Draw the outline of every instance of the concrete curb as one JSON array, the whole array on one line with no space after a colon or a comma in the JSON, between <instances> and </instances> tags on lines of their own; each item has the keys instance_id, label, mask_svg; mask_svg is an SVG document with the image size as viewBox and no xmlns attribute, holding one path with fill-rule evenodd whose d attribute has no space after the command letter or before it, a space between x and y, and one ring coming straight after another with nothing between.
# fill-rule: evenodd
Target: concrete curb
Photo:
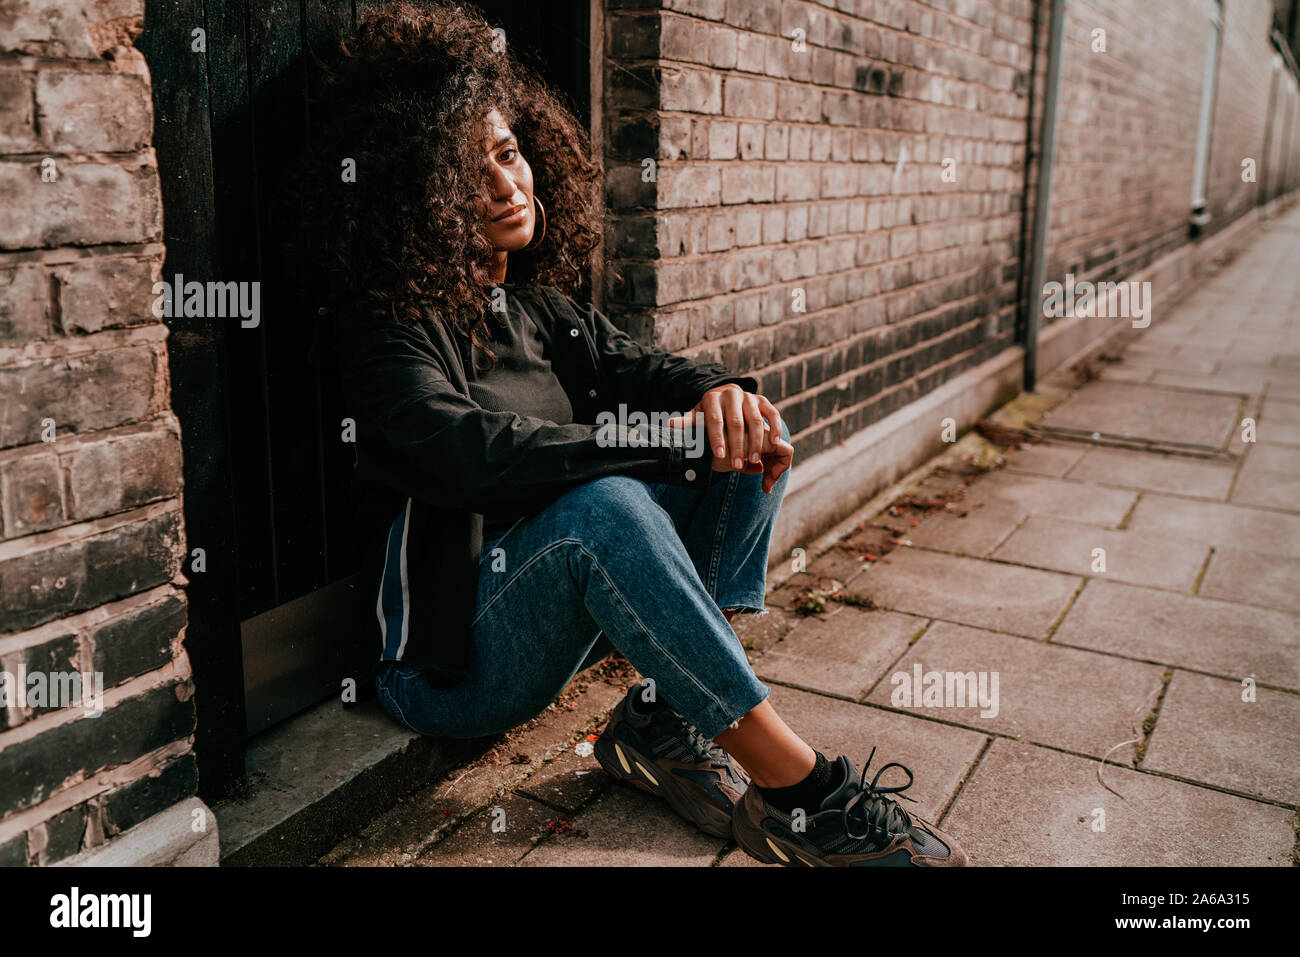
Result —
<instances>
[{"instance_id":1,"label":"concrete curb","mask_svg":"<svg viewBox=\"0 0 1300 957\"><path fill-rule=\"evenodd\" d=\"M217 819L205 803L195 796L156 814L115 837L105 844L50 865L56 867L218 866L219 846Z\"/></svg>"}]
</instances>

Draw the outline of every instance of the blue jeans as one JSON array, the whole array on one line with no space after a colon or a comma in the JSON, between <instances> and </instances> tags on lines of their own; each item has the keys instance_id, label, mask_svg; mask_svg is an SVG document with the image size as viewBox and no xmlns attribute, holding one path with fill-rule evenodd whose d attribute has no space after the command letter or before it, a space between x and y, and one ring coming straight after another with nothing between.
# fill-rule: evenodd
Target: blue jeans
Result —
<instances>
[{"instance_id":1,"label":"blue jeans","mask_svg":"<svg viewBox=\"0 0 1300 957\"><path fill-rule=\"evenodd\" d=\"M552 702L578 672L617 650L645 677L654 679L658 695L707 737L715 736L767 698L770 688L758 680L722 610L764 611L770 534L790 475L787 469L767 495L762 490L762 473L711 472L710 487L702 491L624 476L608 476L574 487L537 514L520 519L500 537L483 543L472 632L473 651L469 677L452 687L432 687L417 670L398 662L384 666L376 680L379 700L389 714L415 732L460 739L503 733L536 716Z\"/></svg>"}]
</instances>

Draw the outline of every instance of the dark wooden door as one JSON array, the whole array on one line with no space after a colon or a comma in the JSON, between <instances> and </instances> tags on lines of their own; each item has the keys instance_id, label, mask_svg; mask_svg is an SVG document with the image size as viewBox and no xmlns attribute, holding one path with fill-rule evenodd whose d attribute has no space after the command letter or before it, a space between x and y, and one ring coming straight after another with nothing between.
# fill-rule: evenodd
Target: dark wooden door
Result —
<instances>
[{"instance_id":1,"label":"dark wooden door","mask_svg":"<svg viewBox=\"0 0 1300 957\"><path fill-rule=\"evenodd\" d=\"M346 486L354 456L339 434L344 412L314 324L286 291L281 223L273 212L276 185L308 134L313 119L303 91L317 55L337 42L374 3L363 0L147 0L145 33L137 44L150 64L154 82L157 152L163 191L167 255L164 276L184 275L186 280L259 283L261 317L255 327L233 319L168 319L173 406L183 427L187 547L203 551L206 568L188 567L190 614L186 645L195 675L199 722L196 746L203 797L217 799L243 774L243 743L250 736L338 692L341 653L357 643L347 640L358 552L350 538ZM511 48L550 79L584 121L589 121L589 0L485 0L479 5L490 21L504 29Z\"/></svg>"}]
</instances>

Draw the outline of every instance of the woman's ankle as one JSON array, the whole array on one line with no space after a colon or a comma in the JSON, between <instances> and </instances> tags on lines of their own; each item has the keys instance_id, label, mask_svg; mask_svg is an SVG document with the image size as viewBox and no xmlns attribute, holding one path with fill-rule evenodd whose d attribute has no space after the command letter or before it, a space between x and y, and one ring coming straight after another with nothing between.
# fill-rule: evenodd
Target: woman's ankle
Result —
<instances>
[{"instance_id":1,"label":"woman's ankle","mask_svg":"<svg viewBox=\"0 0 1300 957\"><path fill-rule=\"evenodd\" d=\"M739 762L754 783L760 786L778 788L800 783L816 765L816 752L792 731L776 713L768 701L764 700L739 720L736 725L715 736L714 740Z\"/></svg>"}]
</instances>

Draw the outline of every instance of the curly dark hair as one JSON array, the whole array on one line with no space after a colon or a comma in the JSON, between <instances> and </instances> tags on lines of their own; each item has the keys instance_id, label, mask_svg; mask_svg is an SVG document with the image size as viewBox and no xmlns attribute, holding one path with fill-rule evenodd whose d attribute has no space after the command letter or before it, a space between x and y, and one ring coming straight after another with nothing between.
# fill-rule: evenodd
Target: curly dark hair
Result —
<instances>
[{"instance_id":1,"label":"curly dark hair","mask_svg":"<svg viewBox=\"0 0 1300 957\"><path fill-rule=\"evenodd\" d=\"M495 364L495 358L478 334L487 320L488 288L495 284L488 271L496 247L486 238L482 211L491 200L488 163L484 153L485 118L495 107L510 127L534 173L534 190L545 208L546 235L536 250L511 253L511 278L551 285L572 296L580 285L601 234L602 210L595 187L604 172L586 131L538 74L502 48L491 25L471 7L401 1L374 8L314 73L310 92L312 136L288 190L299 221L292 246L299 295L311 312L418 324L423 305L431 306L440 319L465 330ZM344 182L341 172L345 159L355 160L355 182Z\"/></svg>"}]
</instances>

